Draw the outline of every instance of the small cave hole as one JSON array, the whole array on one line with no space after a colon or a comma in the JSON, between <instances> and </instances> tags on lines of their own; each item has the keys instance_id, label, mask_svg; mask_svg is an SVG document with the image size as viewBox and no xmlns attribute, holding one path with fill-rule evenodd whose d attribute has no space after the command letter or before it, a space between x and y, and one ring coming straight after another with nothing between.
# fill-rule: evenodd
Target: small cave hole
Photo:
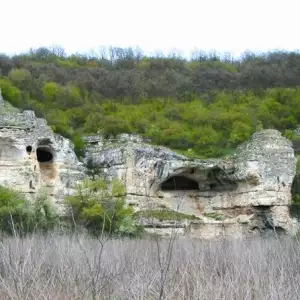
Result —
<instances>
[{"instance_id":1,"label":"small cave hole","mask_svg":"<svg viewBox=\"0 0 300 300\"><path fill-rule=\"evenodd\" d=\"M37 148L37 158L38 162L52 162L53 158L53 154L52 153L49 149L45 148Z\"/></svg>"},{"instance_id":2,"label":"small cave hole","mask_svg":"<svg viewBox=\"0 0 300 300\"><path fill-rule=\"evenodd\" d=\"M30 154L31 154L32 150L32 146L27 146L26 149L27 153Z\"/></svg>"},{"instance_id":3,"label":"small cave hole","mask_svg":"<svg viewBox=\"0 0 300 300\"><path fill-rule=\"evenodd\" d=\"M29 184L30 189L35 189L35 187L33 185L32 181L30 181Z\"/></svg>"},{"instance_id":4,"label":"small cave hole","mask_svg":"<svg viewBox=\"0 0 300 300\"><path fill-rule=\"evenodd\" d=\"M180 190L199 190L198 182L183 176L173 176L161 184L161 190L165 191Z\"/></svg>"},{"instance_id":5,"label":"small cave hole","mask_svg":"<svg viewBox=\"0 0 300 300\"><path fill-rule=\"evenodd\" d=\"M191 168L189 171L190 174L194 174L195 172L195 168Z\"/></svg>"},{"instance_id":6,"label":"small cave hole","mask_svg":"<svg viewBox=\"0 0 300 300\"><path fill-rule=\"evenodd\" d=\"M210 189L213 190L217 190L218 186L216 183L212 183L210 184L209 185Z\"/></svg>"}]
</instances>

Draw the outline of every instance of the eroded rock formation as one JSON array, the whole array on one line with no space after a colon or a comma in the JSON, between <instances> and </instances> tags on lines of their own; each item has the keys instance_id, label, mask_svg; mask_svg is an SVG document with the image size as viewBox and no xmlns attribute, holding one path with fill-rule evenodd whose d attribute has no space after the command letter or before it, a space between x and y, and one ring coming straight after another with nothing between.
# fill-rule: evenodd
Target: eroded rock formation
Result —
<instances>
[{"instance_id":1,"label":"eroded rock formation","mask_svg":"<svg viewBox=\"0 0 300 300\"><path fill-rule=\"evenodd\" d=\"M289 214L289 206L291 202L291 188L296 169L296 161L291 142L285 138L277 130L265 130L254 134L248 142L240 146L232 157L225 159L199 160L192 160L177 154L164 147L151 146L143 142L139 137L123 135L115 141L106 141L100 137L85 137L87 145L85 163L93 167L97 172L109 178L118 177L125 183L128 203L138 210L144 210L166 208L175 210L198 217L200 221L191 221L187 227L185 222L182 227L192 235L206 237L230 234L241 235L247 233L273 231L279 233L283 231L293 233L295 228Z\"/></svg>"},{"instance_id":2,"label":"eroded rock formation","mask_svg":"<svg viewBox=\"0 0 300 300\"><path fill-rule=\"evenodd\" d=\"M125 184L127 204L134 207L136 211L153 211L163 209L179 212L192 217L179 220L160 220L141 217L140 222L151 229L154 225L165 233L177 226L182 233L205 238L227 235L242 235L251 233L282 232L295 233L295 225L290 217L289 208L291 201L291 188L296 170L296 160L291 142L285 138L277 130L265 130L254 134L250 140L239 147L233 156L224 159L194 160L178 154L164 147L153 146L135 135L121 135L115 140L107 140L99 136L85 137L86 146L84 160L81 164L75 155L73 145L70 140L54 134L44 119L36 118L32 111L5 113L0 112L0 185L9 186L31 196L46 192L58 207L65 195L73 193L76 184L87 176L98 175L111 179L117 177ZM4 104L0 98L0 106Z\"/></svg>"},{"instance_id":3,"label":"eroded rock formation","mask_svg":"<svg viewBox=\"0 0 300 300\"><path fill-rule=\"evenodd\" d=\"M58 203L62 200L64 196L72 192L75 186L76 182L81 180L85 176L83 166L79 163L74 151L73 144L67 139L53 133L52 129L49 127L44 119L36 118L34 112L30 111L25 111L22 113L8 113L0 115L0 185L12 187L26 194L37 195L41 193L45 193L49 195L53 202Z\"/></svg>"}]
</instances>

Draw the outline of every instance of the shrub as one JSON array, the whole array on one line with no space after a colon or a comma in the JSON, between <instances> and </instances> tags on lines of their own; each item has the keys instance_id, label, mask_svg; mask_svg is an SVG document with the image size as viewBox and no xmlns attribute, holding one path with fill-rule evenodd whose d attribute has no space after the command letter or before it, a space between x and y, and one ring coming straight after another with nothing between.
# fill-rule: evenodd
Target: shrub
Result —
<instances>
[{"instance_id":1,"label":"shrub","mask_svg":"<svg viewBox=\"0 0 300 300\"><path fill-rule=\"evenodd\" d=\"M102 124L102 134L107 138L111 137L115 137L119 134L124 133L130 133L130 129L128 121L125 119L118 118L113 116L105 116L107 117L103 117Z\"/></svg>"},{"instance_id":2,"label":"shrub","mask_svg":"<svg viewBox=\"0 0 300 300\"><path fill-rule=\"evenodd\" d=\"M0 230L1 230L7 233L12 234L14 230L19 230L26 226L27 221L29 218L29 203L18 193L10 189L0 186Z\"/></svg>"},{"instance_id":3,"label":"shrub","mask_svg":"<svg viewBox=\"0 0 300 300\"><path fill-rule=\"evenodd\" d=\"M0 186L0 230L9 234L18 234L22 235L34 232L35 231L42 231L44 232L54 228L58 218L47 199L46 195L39 195L35 200L31 201L27 200L24 196L17 192L8 188Z\"/></svg>"},{"instance_id":4,"label":"shrub","mask_svg":"<svg viewBox=\"0 0 300 300\"><path fill-rule=\"evenodd\" d=\"M48 198L46 194L42 192L37 197L32 203L31 206L31 231L36 230L42 231L45 232L54 229L56 225L57 225L59 220L57 212L56 212Z\"/></svg>"},{"instance_id":5,"label":"shrub","mask_svg":"<svg viewBox=\"0 0 300 300\"><path fill-rule=\"evenodd\" d=\"M72 135L72 141L74 144L75 149L74 147L74 149L77 156L79 157L84 155L84 148L85 144L81 136L77 133L76 133Z\"/></svg>"},{"instance_id":6,"label":"shrub","mask_svg":"<svg viewBox=\"0 0 300 300\"><path fill-rule=\"evenodd\" d=\"M133 217L133 211L131 207L126 207L124 197L125 193L124 186L116 179L114 179L108 183L103 179L87 179L82 183L77 186L77 194L65 198L69 208L69 213L75 224L73 225L83 225L92 235L99 236L104 234L122 236L136 236L142 231L140 227L135 224Z\"/></svg>"}]
</instances>

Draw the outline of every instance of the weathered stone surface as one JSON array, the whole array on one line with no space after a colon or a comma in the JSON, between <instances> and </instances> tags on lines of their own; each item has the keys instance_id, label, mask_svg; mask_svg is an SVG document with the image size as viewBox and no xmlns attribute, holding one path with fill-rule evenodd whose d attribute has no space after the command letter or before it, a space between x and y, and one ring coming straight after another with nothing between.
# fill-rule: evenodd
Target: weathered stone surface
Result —
<instances>
[{"instance_id":1,"label":"weathered stone surface","mask_svg":"<svg viewBox=\"0 0 300 300\"><path fill-rule=\"evenodd\" d=\"M55 203L60 202L64 196L72 192L76 183L85 177L83 164L79 163L75 154L73 144L67 139L53 133L53 132L44 119L36 118L32 111L25 111L21 113L0 114L0 185L12 187L26 194L35 195L42 193L47 193Z\"/></svg>"},{"instance_id":2,"label":"weathered stone surface","mask_svg":"<svg viewBox=\"0 0 300 300\"><path fill-rule=\"evenodd\" d=\"M289 206L291 202L291 188L296 169L296 160L291 142L285 138L277 130L264 130L254 134L248 142L240 146L233 157L225 159L199 160L192 160L163 147L151 146L139 140L123 137L117 140L105 142L101 137L86 137L87 144L85 162L97 169L98 173L110 178L116 176L125 183L127 194L127 201L137 209L167 208L194 215L202 219L205 224L210 224L216 213L221 216L223 220L214 220L216 227L225 223L228 229L223 232L231 232L235 230L239 233L269 230L282 230L292 233L295 229L289 214ZM200 225L202 232L198 234L203 237L204 225ZM192 229L193 235L196 229Z\"/></svg>"}]
</instances>

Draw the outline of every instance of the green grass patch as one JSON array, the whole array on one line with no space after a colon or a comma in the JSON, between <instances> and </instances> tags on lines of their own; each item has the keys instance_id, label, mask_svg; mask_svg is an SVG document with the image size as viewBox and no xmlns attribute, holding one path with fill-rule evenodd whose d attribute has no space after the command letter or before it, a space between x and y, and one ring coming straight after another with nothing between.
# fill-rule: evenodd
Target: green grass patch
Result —
<instances>
[{"instance_id":1,"label":"green grass patch","mask_svg":"<svg viewBox=\"0 0 300 300\"><path fill-rule=\"evenodd\" d=\"M135 213L134 216L136 218L142 218L153 219L151 218L157 219L161 221L168 220L166 221L175 220L199 220L201 219L195 216L196 215L191 215L171 210L143 210Z\"/></svg>"},{"instance_id":2,"label":"green grass patch","mask_svg":"<svg viewBox=\"0 0 300 300\"><path fill-rule=\"evenodd\" d=\"M211 218L216 220L220 220L220 221L224 219L224 216L221 215L215 212L209 212L211 213L206 212L205 211L203 215L208 218Z\"/></svg>"}]
</instances>

